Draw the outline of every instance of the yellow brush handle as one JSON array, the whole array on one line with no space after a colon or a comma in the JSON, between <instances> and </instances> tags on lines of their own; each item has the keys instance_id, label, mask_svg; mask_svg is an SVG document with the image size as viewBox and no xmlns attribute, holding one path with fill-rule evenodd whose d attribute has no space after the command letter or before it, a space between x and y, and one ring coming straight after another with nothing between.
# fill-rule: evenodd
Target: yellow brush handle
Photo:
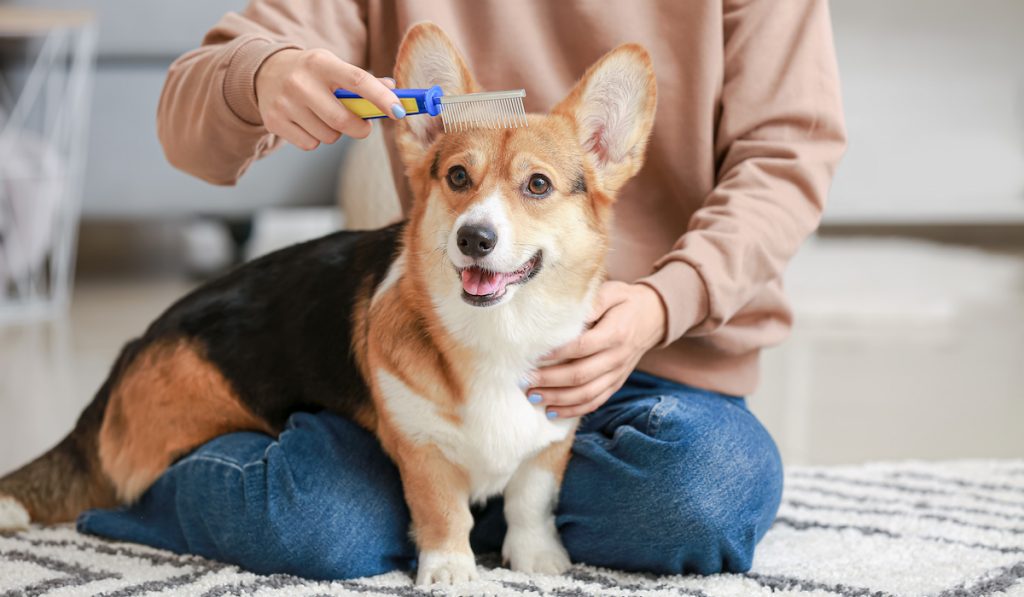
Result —
<instances>
[{"instance_id":1,"label":"yellow brush handle","mask_svg":"<svg viewBox=\"0 0 1024 597\"><path fill-rule=\"evenodd\" d=\"M338 100L348 109L361 118L365 119L385 117L386 115L376 106L371 102L363 98L344 98ZM415 98L400 98L403 106L408 114L414 114L420 111Z\"/></svg>"}]
</instances>

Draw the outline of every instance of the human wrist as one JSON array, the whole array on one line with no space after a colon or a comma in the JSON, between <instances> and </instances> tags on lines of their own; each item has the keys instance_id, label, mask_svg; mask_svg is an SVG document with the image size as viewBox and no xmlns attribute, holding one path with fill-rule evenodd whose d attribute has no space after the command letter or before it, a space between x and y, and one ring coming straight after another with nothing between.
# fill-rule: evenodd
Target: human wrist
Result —
<instances>
[{"instance_id":1,"label":"human wrist","mask_svg":"<svg viewBox=\"0 0 1024 597\"><path fill-rule=\"evenodd\" d=\"M261 96L265 94L267 88L283 76L292 70L292 64L303 51L293 47L285 47L266 57L254 74L253 86L256 96L257 106L260 102Z\"/></svg>"},{"instance_id":2,"label":"human wrist","mask_svg":"<svg viewBox=\"0 0 1024 597\"><path fill-rule=\"evenodd\" d=\"M666 347L706 320L709 315L710 304L708 292L703 280L694 267L682 261L669 261L654 273L635 281L650 288L661 298L666 316L665 335L658 347Z\"/></svg>"},{"instance_id":3,"label":"human wrist","mask_svg":"<svg viewBox=\"0 0 1024 597\"><path fill-rule=\"evenodd\" d=\"M229 61L223 85L224 98L230 110L241 120L251 125L262 125L262 120L259 112L256 85L257 75L269 59L283 51L299 51L296 45L276 42L262 37L252 37L242 40Z\"/></svg>"},{"instance_id":4,"label":"human wrist","mask_svg":"<svg viewBox=\"0 0 1024 597\"><path fill-rule=\"evenodd\" d=\"M646 284L638 283L633 285L634 290L637 294L639 305L639 311L641 315L640 340L645 351L660 345L664 340L667 330L667 314L665 306L658 292Z\"/></svg>"}]
</instances>

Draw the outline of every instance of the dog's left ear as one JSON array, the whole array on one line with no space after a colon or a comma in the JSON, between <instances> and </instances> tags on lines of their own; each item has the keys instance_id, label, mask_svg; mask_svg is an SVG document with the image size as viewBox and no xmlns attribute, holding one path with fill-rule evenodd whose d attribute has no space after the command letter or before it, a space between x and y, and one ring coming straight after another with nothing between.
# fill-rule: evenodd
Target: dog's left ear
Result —
<instances>
[{"instance_id":1,"label":"dog's left ear","mask_svg":"<svg viewBox=\"0 0 1024 597\"><path fill-rule=\"evenodd\" d=\"M553 109L551 113L565 115L574 121L579 142L591 159L601 188L612 193L620 189L643 166L647 141L652 128L656 107L656 81L651 59L647 51L639 44L624 44L611 51L590 67L568 96Z\"/></svg>"},{"instance_id":2,"label":"dog's left ear","mask_svg":"<svg viewBox=\"0 0 1024 597\"><path fill-rule=\"evenodd\" d=\"M438 84L446 95L458 95L478 92L479 88L468 68L464 59L453 43L440 27L430 22L422 22L411 27L404 37L397 55L394 77L399 88L429 88ZM397 125L396 140L399 151L406 166L410 167L422 161L425 152L443 130L440 117L430 117L423 114L402 119Z\"/></svg>"}]
</instances>

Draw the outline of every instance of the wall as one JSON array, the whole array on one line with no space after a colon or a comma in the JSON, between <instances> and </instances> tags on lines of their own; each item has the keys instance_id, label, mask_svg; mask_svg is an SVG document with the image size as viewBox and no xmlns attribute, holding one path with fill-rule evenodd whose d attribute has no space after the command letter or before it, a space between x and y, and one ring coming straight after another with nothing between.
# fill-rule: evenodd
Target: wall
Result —
<instances>
[{"instance_id":1,"label":"wall","mask_svg":"<svg viewBox=\"0 0 1024 597\"><path fill-rule=\"evenodd\" d=\"M851 147L836 177L825 221L834 223L949 222L1024 222L1024 3L1019 0L839 0L831 3Z\"/></svg>"}]
</instances>

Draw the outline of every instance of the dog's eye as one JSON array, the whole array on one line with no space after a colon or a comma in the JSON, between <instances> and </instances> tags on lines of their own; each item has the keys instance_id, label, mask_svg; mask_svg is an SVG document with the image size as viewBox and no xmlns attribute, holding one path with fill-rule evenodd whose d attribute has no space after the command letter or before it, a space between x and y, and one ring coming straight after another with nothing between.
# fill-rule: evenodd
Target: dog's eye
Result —
<instances>
[{"instance_id":1,"label":"dog's eye","mask_svg":"<svg viewBox=\"0 0 1024 597\"><path fill-rule=\"evenodd\" d=\"M463 190L469 186L470 180L467 172L463 166L454 166L447 172L447 180L449 185L452 190Z\"/></svg>"},{"instance_id":2,"label":"dog's eye","mask_svg":"<svg viewBox=\"0 0 1024 597\"><path fill-rule=\"evenodd\" d=\"M533 174L526 185L526 193L534 197L542 198L550 194L552 187L550 180L546 177L540 174Z\"/></svg>"}]
</instances>

